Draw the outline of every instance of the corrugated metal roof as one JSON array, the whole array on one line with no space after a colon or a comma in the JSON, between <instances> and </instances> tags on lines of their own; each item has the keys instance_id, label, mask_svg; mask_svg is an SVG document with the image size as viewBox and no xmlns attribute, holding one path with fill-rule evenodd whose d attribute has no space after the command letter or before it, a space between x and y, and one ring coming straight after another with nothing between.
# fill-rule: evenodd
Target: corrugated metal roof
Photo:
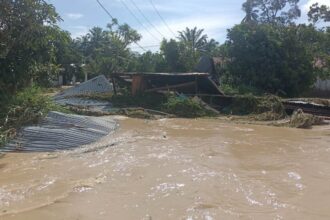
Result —
<instances>
[{"instance_id":1,"label":"corrugated metal roof","mask_svg":"<svg viewBox=\"0 0 330 220\"><path fill-rule=\"evenodd\" d=\"M34 152L48 152L69 149L89 144L96 141L102 137L107 135L116 129L117 124L114 120L95 117L74 115L55 112L51 112L37 125L23 127L19 132L18 136L4 147L0 149L0 151L8 152L11 151Z\"/></svg>"},{"instance_id":2,"label":"corrugated metal roof","mask_svg":"<svg viewBox=\"0 0 330 220\"><path fill-rule=\"evenodd\" d=\"M100 75L100 76L94 78L90 80L80 84L74 87L67 89L55 96L55 99L60 99L64 97L81 95L94 93L108 93L113 91L113 87L105 77L104 75Z\"/></svg>"},{"instance_id":3,"label":"corrugated metal roof","mask_svg":"<svg viewBox=\"0 0 330 220\"><path fill-rule=\"evenodd\" d=\"M57 99L54 101L58 104L64 106L68 105L71 106L82 107L87 108L92 111L93 111L104 112L102 111L108 112L111 108L112 110L112 104L108 101L104 101L91 99L75 97L66 97L68 98Z\"/></svg>"}]
</instances>

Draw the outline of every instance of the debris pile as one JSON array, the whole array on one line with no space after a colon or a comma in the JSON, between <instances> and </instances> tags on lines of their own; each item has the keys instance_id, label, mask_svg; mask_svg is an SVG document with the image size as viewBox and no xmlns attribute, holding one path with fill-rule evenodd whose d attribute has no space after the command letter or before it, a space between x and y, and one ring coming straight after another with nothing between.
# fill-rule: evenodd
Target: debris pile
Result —
<instances>
[{"instance_id":1,"label":"debris pile","mask_svg":"<svg viewBox=\"0 0 330 220\"><path fill-rule=\"evenodd\" d=\"M290 127L301 128L310 128L314 125L320 125L325 124L324 120L320 117L312 115L313 114L304 113L302 109L297 109L299 110L295 111L291 117L290 121L289 123Z\"/></svg>"}]
</instances>

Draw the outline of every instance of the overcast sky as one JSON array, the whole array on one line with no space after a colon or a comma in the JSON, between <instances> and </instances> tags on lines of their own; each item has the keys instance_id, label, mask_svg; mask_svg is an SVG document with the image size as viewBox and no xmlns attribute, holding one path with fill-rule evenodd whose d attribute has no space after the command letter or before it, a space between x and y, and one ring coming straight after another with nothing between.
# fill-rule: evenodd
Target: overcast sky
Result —
<instances>
[{"instance_id":1,"label":"overcast sky","mask_svg":"<svg viewBox=\"0 0 330 220\"><path fill-rule=\"evenodd\" d=\"M169 38L174 37L172 32L176 33L186 27L196 27L205 29L205 33L211 38L213 38L221 43L225 41L226 37L226 30L241 21L244 16L241 6L244 0L100 0L113 16L118 19L120 23L127 23L141 34L143 38L139 43L143 46L153 51L158 50L160 42L163 37ZM87 33L89 29L95 26L105 27L110 21L109 17L105 13L100 7L96 0L48 0L48 2L54 5L64 21L59 24L62 28L71 32L72 37L78 37ZM316 2L330 6L330 0L300 0L300 6L303 15L298 22L307 22L306 14L310 5ZM157 14L150 1L152 1L165 21L165 24ZM131 10L135 17L129 12L126 6ZM140 50L133 46L132 49ZM167 28L166 24L171 28Z\"/></svg>"}]
</instances>

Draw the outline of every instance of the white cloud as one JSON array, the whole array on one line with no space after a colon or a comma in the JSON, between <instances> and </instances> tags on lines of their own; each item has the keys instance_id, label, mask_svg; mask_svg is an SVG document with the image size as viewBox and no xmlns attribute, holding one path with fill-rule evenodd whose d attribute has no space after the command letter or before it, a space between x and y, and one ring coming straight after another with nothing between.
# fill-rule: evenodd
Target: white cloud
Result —
<instances>
[{"instance_id":1,"label":"white cloud","mask_svg":"<svg viewBox=\"0 0 330 220\"><path fill-rule=\"evenodd\" d=\"M241 21L241 17L236 15L218 15L214 15L202 16L202 15L187 17L179 19L171 20L167 20L167 23L176 35L180 31L184 30L186 27L191 28L198 27L196 28L204 29L204 33L208 35L209 38L213 38L218 41L223 42L226 36L226 30ZM143 46L154 45L159 45L160 43L153 38L150 34L143 29L138 29L138 31L143 37L139 43L139 44ZM160 32L164 35L166 39L175 38L175 37L168 29L165 24L160 22L155 25ZM146 48L156 52L160 47L153 47L151 48ZM150 29L154 35L158 36L156 30ZM143 52L139 49L137 49L135 45L131 46L138 51ZM161 36L158 37L161 38Z\"/></svg>"},{"instance_id":2,"label":"white cloud","mask_svg":"<svg viewBox=\"0 0 330 220\"><path fill-rule=\"evenodd\" d=\"M85 16L84 15L79 13L67 13L66 16L70 19L76 20L81 18Z\"/></svg>"},{"instance_id":3,"label":"white cloud","mask_svg":"<svg viewBox=\"0 0 330 220\"><path fill-rule=\"evenodd\" d=\"M311 6L315 3L319 3L319 5L326 5L330 7L330 0L308 0L308 2L307 3L303 5L302 9L304 12L308 12L310 7Z\"/></svg>"},{"instance_id":4,"label":"white cloud","mask_svg":"<svg viewBox=\"0 0 330 220\"><path fill-rule=\"evenodd\" d=\"M75 38L80 37L87 34L88 33L90 28L86 26L73 26L69 28L72 34L72 38Z\"/></svg>"},{"instance_id":5,"label":"white cloud","mask_svg":"<svg viewBox=\"0 0 330 220\"><path fill-rule=\"evenodd\" d=\"M157 28L165 37L167 39L176 37L178 31L182 31L187 27L192 28L196 27L204 30L204 33L218 41L222 43L225 40L227 32L226 30L235 24L239 23L244 16L241 10L241 3L237 3L236 0L210 0L188 0L183 1L173 0L168 0L164 1L160 0L152 0L155 6L170 27L176 35L175 37L173 35L159 17L154 9L148 0L134 0L140 8ZM142 27L131 21L129 24L133 24L132 27L138 31L143 37L139 43L141 46L158 45L161 43L156 40ZM162 36L149 25L146 23L144 26L155 35L162 40ZM152 47L150 48L145 48L154 51L159 50L159 47ZM138 50L137 51L142 52L135 44L131 47ZM125 1L130 2L130 0L122 0Z\"/></svg>"},{"instance_id":6,"label":"white cloud","mask_svg":"<svg viewBox=\"0 0 330 220\"><path fill-rule=\"evenodd\" d=\"M229 7L230 11L235 4L231 3L232 0L221 0L223 5L224 3L228 7L223 7L215 6L218 2L218 0L204 0L202 4L200 0L179 1L175 0L169 0L165 1L153 1L156 8L161 14L168 14L172 15L175 14L177 15L197 13L221 13L227 11ZM148 0L135 0L140 9L144 11L148 11L155 12L155 10ZM130 0L125 1L130 2ZM240 10L240 5L238 9Z\"/></svg>"}]
</instances>

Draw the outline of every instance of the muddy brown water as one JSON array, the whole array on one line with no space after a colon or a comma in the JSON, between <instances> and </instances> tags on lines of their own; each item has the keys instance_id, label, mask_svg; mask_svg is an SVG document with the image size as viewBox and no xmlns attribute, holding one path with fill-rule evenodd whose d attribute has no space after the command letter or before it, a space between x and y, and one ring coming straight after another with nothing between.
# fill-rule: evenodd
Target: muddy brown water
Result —
<instances>
[{"instance_id":1,"label":"muddy brown water","mask_svg":"<svg viewBox=\"0 0 330 220\"><path fill-rule=\"evenodd\" d=\"M208 119L189 120L183 119L169 119L150 121L117 117L121 126L115 134L103 138L100 142L71 151L47 153L10 153L0 157L0 219L21 220L31 219L35 220L76 219L82 220L115 219L139 219L143 220L168 219L182 219L186 220L201 219L209 220L218 219L330 219L330 127L322 127L322 129L306 130L234 124Z\"/></svg>"}]
</instances>

